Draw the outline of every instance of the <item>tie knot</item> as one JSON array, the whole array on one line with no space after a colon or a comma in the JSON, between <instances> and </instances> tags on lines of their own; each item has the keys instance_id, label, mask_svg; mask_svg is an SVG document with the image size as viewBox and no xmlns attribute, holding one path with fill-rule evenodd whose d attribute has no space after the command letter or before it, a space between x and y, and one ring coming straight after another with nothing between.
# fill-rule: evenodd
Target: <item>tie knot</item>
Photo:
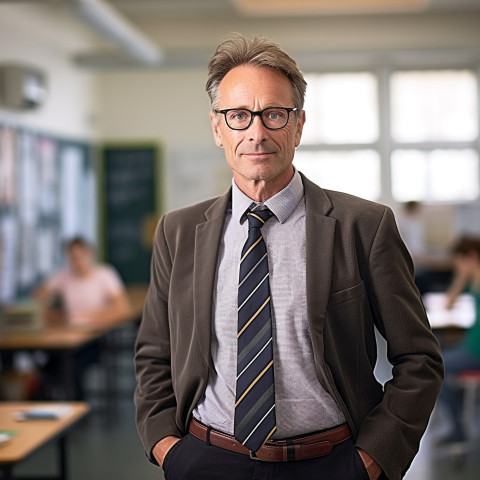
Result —
<instances>
[{"instance_id":1,"label":"tie knot","mask_svg":"<svg viewBox=\"0 0 480 480\"><path fill-rule=\"evenodd\" d=\"M269 218L273 216L273 212L267 208L261 210L254 210L256 211L248 210L247 213L247 217L249 224L249 228L261 228L266 222Z\"/></svg>"}]
</instances>

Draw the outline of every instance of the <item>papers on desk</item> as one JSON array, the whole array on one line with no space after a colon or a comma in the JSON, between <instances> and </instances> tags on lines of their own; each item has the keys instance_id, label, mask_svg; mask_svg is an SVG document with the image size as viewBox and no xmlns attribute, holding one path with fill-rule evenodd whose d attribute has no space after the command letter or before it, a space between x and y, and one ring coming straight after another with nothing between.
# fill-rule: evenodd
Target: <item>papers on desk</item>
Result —
<instances>
[{"instance_id":1,"label":"papers on desk","mask_svg":"<svg viewBox=\"0 0 480 480\"><path fill-rule=\"evenodd\" d=\"M475 302L473 297L468 294L463 294L458 297L453 307L449 309L445 308L446 301L446 297L445 293L425 293L423 299L429 321L432 328L443 328L451 326L462 328L468 328L472 326L475 321L476 312L475 311Z\"/></svg>"},{"instance_id":2,"label":"papers on desk","mask_svg":"<svg viewBox=\"0 0 480 480\"><path fill-rule=\"evenodd\" d=\"M0 430L0 446L1 446L9 441L15 434L15 432L11 431L4 430Z\"/></svg>"},{"instance_id":3,"label":"papers on desk","mask_svg":"<svg viewBox=\"0 0 480 480\"><path fill-rule=\"evenodd\" d=\"M16 421L37 420L54 420L61 419L69 415L72 411L72 407L69 405L40 405L20 411L14 413L14 417Z\"/></svg>"}]
</instances>

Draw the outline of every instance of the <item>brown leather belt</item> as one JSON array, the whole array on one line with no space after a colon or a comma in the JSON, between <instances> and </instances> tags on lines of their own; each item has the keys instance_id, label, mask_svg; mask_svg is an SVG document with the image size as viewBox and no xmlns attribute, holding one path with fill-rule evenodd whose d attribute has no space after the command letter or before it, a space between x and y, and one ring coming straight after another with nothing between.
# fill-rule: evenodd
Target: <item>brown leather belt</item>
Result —
<instances>
[{"instance_id":1,"label":"brown leather belt","mask_svg":"<svg viewBox=\"0 0 480 480\"><path fill-rule=\"evenodd\" d=\"M270 441L266 443L256 452L251 452L233 437L209 428L194 419L190 423L189 430L192 435L204 442L224 449L243 454L248 455L255 460L271 462L283 462L308 459L326 455L330 453L335 445L344 441L351 437L351 432L349 426L345 424L327 431L290 440Z\"/></svg>"}]
</instances>

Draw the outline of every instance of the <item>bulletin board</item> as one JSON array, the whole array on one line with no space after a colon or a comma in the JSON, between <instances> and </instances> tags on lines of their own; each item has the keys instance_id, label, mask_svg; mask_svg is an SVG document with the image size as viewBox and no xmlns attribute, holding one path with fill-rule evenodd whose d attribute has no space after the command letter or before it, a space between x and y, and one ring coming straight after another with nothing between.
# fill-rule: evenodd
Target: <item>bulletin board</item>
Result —
<instances>
[{"instance_id":1,"label":"bulletin board","mask_svg":"<svg viewBox=\"0 0 480 480\"><path fill-rule=\"evenodd\" d=\"M85 143L7 124L0 124L0 306L30 295L32 289L64 264L64 242L78 234L91 241L95 241L95 203L95 175L92 158L92 145Z\"/></svg>"},{"instance_id":2,"label":"bulletin board","mask_svg":"<svg viewBox=\"0 0 480 480\"><path fill-rule=\"evenodd\" d=\"M158 220L159 204L160 160L159 147L153 144L134 143L136 144L107 144L102 146L103 222L104 254L105 260L116 268L126 284L148 283L150 276L150 264L155 226Z\"/></svg>"}]
</instances>

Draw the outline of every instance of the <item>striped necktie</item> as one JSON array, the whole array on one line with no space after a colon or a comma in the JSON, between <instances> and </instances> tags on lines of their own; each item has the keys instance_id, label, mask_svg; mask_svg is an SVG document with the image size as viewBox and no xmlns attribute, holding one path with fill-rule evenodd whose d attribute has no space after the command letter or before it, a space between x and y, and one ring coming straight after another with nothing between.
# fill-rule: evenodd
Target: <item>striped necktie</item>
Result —
<instances>
[{"instance_id":1,"label":"striped necktie","mask_svg":"<svg viewBox=\"0 0 480 480\"><path fill-rule=\"evenodd\" d=\"M234 437L253 452L258 450L276 430L272 336L272 321L271 317L268 263L266 247L260 229L273 214L269 209L246 212L249 224L248 238L242 250L240 265L238 300L238 330L237 334L238 344L236 396L234 427Z\"/></svg>"}]
</instances>

